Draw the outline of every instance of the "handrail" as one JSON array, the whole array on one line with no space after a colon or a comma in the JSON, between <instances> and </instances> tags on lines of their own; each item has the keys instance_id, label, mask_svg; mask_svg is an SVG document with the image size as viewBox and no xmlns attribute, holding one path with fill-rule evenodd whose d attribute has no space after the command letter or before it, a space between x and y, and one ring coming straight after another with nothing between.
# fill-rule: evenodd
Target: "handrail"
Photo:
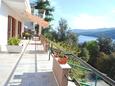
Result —
<instances>
[{"instance_id":1,"label":"handrail","mask_svg":"<svg viewBox=\"0 0 115 86\"><path fill-rule=\"evenodd\" d=\"M95 68L90 65L86 62L84 61L80 58L73 54L68 52L69 53L65 53L65 55L72 55L74 59L78 61L84 66L89 68L89 70L90 68L92 72L93 72L101 78L107 83L112 86L115 86L115 81L110 78L106 75ZM64 52L66 52L60 49L58 48L60 47L56 47L61 51ZM52 45L50 49L51 49L51 51L53 50ZM52 53L53 52L51 52L51 53Z\"/></svg>"},{"instance_id":2,"label":"handrail","mask_svg":"<svg viewBox=\"0 0 115 86\"><path fill-rule=\"evenodd\" d=\"M93 71L90 69L88 69L82 66L74 64L69 63L71 66L80 68L88 71Z\"/></svg>"},{"instance_id":3,"label":"handrail","mask_svg":"<svg viewBox=\"0 0 115 86\"><path fill-rule=\"evenodd\" d=\"M42 35L40 35L40 37L41 43L42 43L45 50L46 52L48 50L49 46L49 42L47 38L46 38Z\"/></svg>"},{"instance_id":4,"label":"handrail","mask_svg":"<svg viewBox=\"0 0 115 86\"><path fill-rule=\"evenodd\" d=\"M72 54L70 54L76 58L73 59L79 60L81 64L91 69L92 71L93 72L104 80L104 81L113 86L115 86L115 81L113 80L103 73L102 73L95 68L90 65L84 61L80 58Z\"/></svg>"}]
</instances>

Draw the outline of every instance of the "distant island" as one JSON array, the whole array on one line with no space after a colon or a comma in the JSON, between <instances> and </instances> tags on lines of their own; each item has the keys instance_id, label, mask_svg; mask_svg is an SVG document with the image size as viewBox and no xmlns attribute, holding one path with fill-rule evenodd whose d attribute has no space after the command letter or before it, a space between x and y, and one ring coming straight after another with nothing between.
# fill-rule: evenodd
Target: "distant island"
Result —
<instances>
[{"instance_id":1,"label":"distant island","mask_svg":"<svg viewBox=\"0 0 115 86\"><path fill-rule=\"evenodd\" d=\"M81 29L73 29L70 31L77 33L79 35L90 36L94 37L98 37L102 35L105 35L113 39L115 39L115 27L111 28L104 28L90 29L85 30Z\"/></svg>"}]
</instances>

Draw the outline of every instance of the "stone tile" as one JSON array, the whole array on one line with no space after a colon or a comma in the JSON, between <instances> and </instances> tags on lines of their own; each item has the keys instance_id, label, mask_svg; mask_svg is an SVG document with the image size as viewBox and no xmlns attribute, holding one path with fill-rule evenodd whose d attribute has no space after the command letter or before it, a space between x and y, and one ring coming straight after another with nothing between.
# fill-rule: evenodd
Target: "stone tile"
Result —
<instances>
[{"instance_id":1,"label":"stone tile","mask_svg":"<svg viewBox=\"0 0 115 86\"><path fill-rule=\"evenodd\" d=\"M43 51L44 49L42 45L40 45L40 41L37 41L36 43L38 43L35 49L35 45L33 45L35 42L34 41L30 41L30 42L25 52L18 65L17 65L15 70L9 80L7 86L57 86L57 84L54 78L52 71L52 59L49 61L48 53L47 53ZM2 74L2 76L0 76L0 81L0 86L4 86L3 85L12 71L13 69L13 68L18 60L20 55L11 54L9 57L9 54L5 54L4 56L3 54L1 58L2 62L0 62L0 68L1 66L0 70L2 70L2 72L0 72L0 75ZM22 42L24 45L25 47L28 42L29 41L26 41L22 40ZM2 64L3 63L5 64Z\"/></svg>"}]
</instances>

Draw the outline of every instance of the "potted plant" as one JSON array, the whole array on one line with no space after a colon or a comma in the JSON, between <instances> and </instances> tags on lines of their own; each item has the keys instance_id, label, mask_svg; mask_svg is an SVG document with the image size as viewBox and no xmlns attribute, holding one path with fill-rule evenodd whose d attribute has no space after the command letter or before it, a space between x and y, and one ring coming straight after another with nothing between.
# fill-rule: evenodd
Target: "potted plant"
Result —
<instances>
[{"instance_id":1,"label":"potted plant","mask_svg":"<svg viewBox=\"0 0 115 86\"><path fill-rule=\"evenodd\" d=\"M31 39L32 35L28 32L23 32L22 35L23 38L26 39Z\"/></svg>"},{"instance_id":2,"label":"potted plant","mask_svg":"<svg viewBox=\"0 0 115 86\"><path fill-rule=\"evenodd\" d=\"M25 37L26 39L30 39L31 36L29 32L25 32Z\"/></svg>"},{"instance_id":3,"label":"potted plant","mask_svg":"<svg viewBox=\"0 0 115 86\"><path fill-rule=\"evenodd\" d=\"M8 52L13 53L20 53L22 50L23 46L19 46L20 40L21 39L13 37L9 39L8 42L7 48Z\"/></svg>"},{"instance_id":4,"label":"potted plant","mask_svg":"<svg viewBox=\"0 0 115 86\"><path fill-rule=\"evenodd\" d=\"M64 55L65 54L61 52L59 55L58 62L61 64L66 64L68 60L68 57Z\"/></svg>"},{"instance_id":5,"label":"potted plant","mask_svg":"<svg viewBox=\"0 0 115 86\"><path fill-rule=\"evenodd\" d=\"M53 50L52 54L54 55L52 56L56 58L59 57L59 55L60 51L56 50Z\"/></svg>"}]
</instances>

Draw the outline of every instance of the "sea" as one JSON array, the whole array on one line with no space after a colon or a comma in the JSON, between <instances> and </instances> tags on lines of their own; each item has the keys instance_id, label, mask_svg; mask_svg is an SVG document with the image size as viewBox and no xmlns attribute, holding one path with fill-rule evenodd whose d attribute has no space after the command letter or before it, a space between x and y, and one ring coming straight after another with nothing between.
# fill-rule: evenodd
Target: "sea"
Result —
<instances>
[{"instance_id":1,"label":"sea","mask_svg":"<svg viewBox=\"0 0 115 86\"><path fill-rule=\"evenodd\" d=\"M90 41L96 41L97 39L97 37L87 36L83 35L79 35L78 38L78 42L81 43L87 42ZM115 39L111 39L114 41L115 43Z\"/></svg>"}]
</instances>

